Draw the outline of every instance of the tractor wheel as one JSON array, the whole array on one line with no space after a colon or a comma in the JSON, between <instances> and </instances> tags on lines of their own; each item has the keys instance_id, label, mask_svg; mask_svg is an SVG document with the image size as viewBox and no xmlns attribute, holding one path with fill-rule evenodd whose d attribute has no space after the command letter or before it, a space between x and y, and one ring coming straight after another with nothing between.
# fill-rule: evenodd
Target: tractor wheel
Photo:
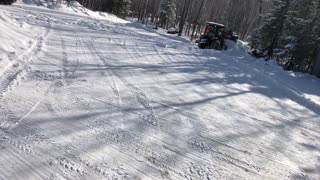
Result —
<instances>
[{"instance_id":1,"label":"tractor wheel","mask_svg":"<svg viewBox=\"0 0 320 180\"><path fill-rule=\"evenodd\" d=\"M203 44L199 43L198 46L200 49L205 49L206 48L205 44Z\"/></svg>"},{"instance_id":2,"label":"tractor wheel","mask_svg":"<svg viewBox=\"0 0 320 180\"><path fill-rule=\"evenodd\" d=\"M221 45L219 41L217 41L212 44L212 49L219 50L221 49Z\"/></svg>"}]
</instances>

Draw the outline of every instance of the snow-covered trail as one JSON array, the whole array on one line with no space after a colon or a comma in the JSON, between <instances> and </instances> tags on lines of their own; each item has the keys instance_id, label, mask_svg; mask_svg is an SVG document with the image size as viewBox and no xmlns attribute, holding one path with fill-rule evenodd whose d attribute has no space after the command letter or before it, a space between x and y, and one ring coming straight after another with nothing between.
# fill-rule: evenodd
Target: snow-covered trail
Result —
<instances>
[{"instance_id":1,"label":"snow-covered trail","mask_svg":"<svg viewBox=\"0 0 320 180\"><path fill-rule=\"evenodd\" d=\"M20 6L0 6L5 14L21 23L21 28L34 28L36 40L25 50L9 53L12 64L0 72L0 179L320 179L320 113L318 104L302 96L301 92L289 85L290 83L274 77L271 71L262 72L259 65L252 63L253 59L243 53L237 46L228 51L220 52L209 50L199 50L182 39L159 33L135 23L119 23L51 10L20 4Z\"/></svg>"}]
</instances>

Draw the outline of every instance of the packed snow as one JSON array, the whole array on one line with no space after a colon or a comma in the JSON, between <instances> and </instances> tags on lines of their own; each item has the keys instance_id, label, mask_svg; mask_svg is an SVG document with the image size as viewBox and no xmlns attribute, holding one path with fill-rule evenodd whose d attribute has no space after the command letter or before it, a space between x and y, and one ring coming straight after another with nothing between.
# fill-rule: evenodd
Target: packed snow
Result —
<instances>
[{"instance_id":1,"label":"packed snow","mask_svg":"<svg viewBox=\"0 0 320 180\"><path fill-rule=\"evenodd\" d=\"M217 179L320 179L320 80L313 76L304 74L284 71L275 63L253 58L246 53L244 41L237 44L229 42L227 51L201 50L187 40L155 30L135 22L127 21L106 13L94 12L84 8L76 2L71 2L70 7L65 4L59 5L32 0L23 2L19 1L12 6L0 6L0 179L22 179Z\"/></svg>"}]
</instances>

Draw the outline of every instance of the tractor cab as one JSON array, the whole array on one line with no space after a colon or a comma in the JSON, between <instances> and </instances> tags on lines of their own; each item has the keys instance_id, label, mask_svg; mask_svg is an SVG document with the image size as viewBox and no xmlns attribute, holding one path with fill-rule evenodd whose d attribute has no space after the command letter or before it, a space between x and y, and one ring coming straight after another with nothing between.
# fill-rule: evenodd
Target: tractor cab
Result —
<instances>
[{"instance_id":1,"label":"tractor cab","mask_svg":"<svg viewBox=\"0 0 320 180\"><path fill-rule=\"evenodd\" d=\"M212 22L208 22L205 29L204 35L214 38L217 37L222 37L224 34L224 30L225 26L222 24Z\"/></svg>"},{"instance_id":2,"label":"tractor cab","mask_svg":"<svg viewBox=\"0 0 320 180\"><path fill-rule=\"evenodd\" d=\"M199 48L204 49L206 48L213 49L221 50L224 49L225 30L225 26L222 24L217 23L213 22L207 22L204 33L201 35L200 39L195 42L198 43Z\"/></svg>"}]
</instances>

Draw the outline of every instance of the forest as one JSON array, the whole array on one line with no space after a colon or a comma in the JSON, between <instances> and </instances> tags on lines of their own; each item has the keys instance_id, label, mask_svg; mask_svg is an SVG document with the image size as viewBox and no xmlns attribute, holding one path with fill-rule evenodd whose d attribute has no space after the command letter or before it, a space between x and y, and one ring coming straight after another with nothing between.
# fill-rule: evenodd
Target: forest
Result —
<instances>
[{"instance_id":1,"label":"forest","mask_svg":"<svg viewBox=\"0 0 320 180\"><path fill-rule=\"evenodd\" d=\"M320 66L319 39L320 33L319 28L320 20L319 16L320 10L320 0L77 0L83 5L93 10L104 11L112 13L124 18L134 18L144 23L151 23L157 26L167 29L173 27L179 30L179 37L183 34L194 41L203 31L205 22L212 21L224 24L228 29L237 33L242 40L250 42L250 47L254 50L260 51L269 56L266 59L274 58L284 69L312 73L320 76Z\"/></svg>"}]
</instances>

